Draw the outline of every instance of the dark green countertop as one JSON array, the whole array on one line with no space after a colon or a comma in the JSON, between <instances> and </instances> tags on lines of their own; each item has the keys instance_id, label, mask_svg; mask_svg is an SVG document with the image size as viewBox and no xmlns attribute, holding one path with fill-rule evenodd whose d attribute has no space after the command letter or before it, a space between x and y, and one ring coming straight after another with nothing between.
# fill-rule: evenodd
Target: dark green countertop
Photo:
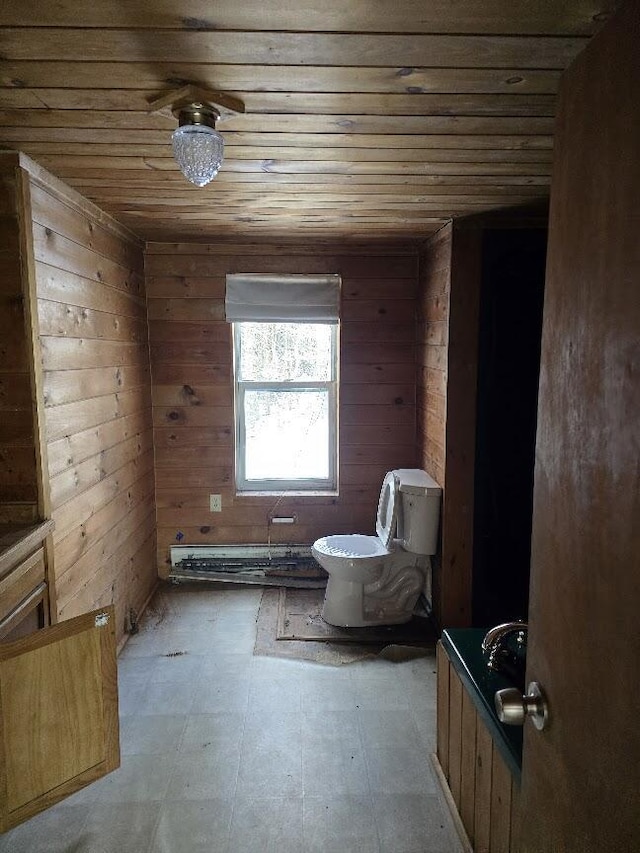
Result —
<instances>
[{"instance_id":1,"label":"dark green countertop","mask_svg":"<svg viewBox=\"0 0 640 853\"><path fill-rule=\"evenodd\" d=\"M516 780L520 783L522 752L523 728L518 726L507 726L500 723L497 718L494 705L494 695L496 691L508 687L520 686L509 680L506 675L489 669L481 648L482 639L486 633L485 629L468 628L470 629L447 629L443 631L442 642L455 669L469 693L479 714L490 731L495 745Z\"/></svg>"}]
</instances>

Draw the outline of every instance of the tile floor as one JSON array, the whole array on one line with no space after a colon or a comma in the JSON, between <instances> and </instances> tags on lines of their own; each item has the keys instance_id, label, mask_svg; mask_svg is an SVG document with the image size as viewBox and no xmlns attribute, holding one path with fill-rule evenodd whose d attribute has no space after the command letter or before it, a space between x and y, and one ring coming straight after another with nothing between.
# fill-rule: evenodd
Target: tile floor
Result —
<instances>
[{"instance_id":1,"label":"tile floor","mask_svg":"<svg viewBox=\"0 0 640 853\"><path fill-rule=\"evenodd\" d=\"M296 660L252 656L261 589L230 586L222 589L169 588L154 601L154 609L119 657L122 766L119 770L0 838L0 852L19 853L337 853L459 853L460 846L429 761L435 739L435 658L429 657L398 664L372 659L335 668Z\"/></svg>"}]
</instances>

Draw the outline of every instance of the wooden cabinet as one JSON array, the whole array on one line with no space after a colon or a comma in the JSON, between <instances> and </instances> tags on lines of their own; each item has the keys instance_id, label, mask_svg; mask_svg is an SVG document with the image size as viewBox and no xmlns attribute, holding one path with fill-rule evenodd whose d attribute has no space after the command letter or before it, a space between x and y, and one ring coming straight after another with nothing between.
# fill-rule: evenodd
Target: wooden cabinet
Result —
<instances>
[{"instance_id":1,"label":"wooden cabinet","mask_svg":"<svg viewBox=\"0 0 640 853\"><path fill-rule=\"evenodd\" d=\"M0 640L14 640L46 626L49 622L48 589L45 573L44 548L39 548L36 552L15 568L7 578L0 582Z\"/></svg>"},{"instance_id":2,"label":"wooden cabinet","mask_svg":"<svg viewBox=\"0 0 640 853\"><path fill-rule=\"evenodd\" d=\"M505 762L495 746L490 732L478 713L472 699L453 666L443 646L439 642L437 652L438 689L437 758L442 772L441 777L447 784L471 848L476 853L510 853L512 833L518 806L519 788Z\"/></svg>"},{"instance_id":3,"label":"wooden cabinet","mask_svg":"<svg viewBox=\"0 0 640 853\"><path fill-rule=\"evenodd\" d=\"M0 641L18 639L48 625L50 621L47 564L45 543L54 525L50 521L24 527L16 526L4 528L0 533Z\"/></svg>"},{"instance_id":4,"label":"wooden cabinet","mask_svg":"<svg viewBox=\"0 0 640 853\"><path fill-rule=\"evenodd\" d=\"M0 832L6 831L116 768L119 764L119 756L115 616L112 606L49 627L48 582L45 541L54 526L51 521L25 527L14 527L0 531Z\"/></svg>"},{"instance_id":5,"label":"wooden cabinet","mask_svg":"<svg viewBox=\"0 0 640 853\"><path fill-rule=\"evenodd\" d=\"M0 833L8 830L113 770L120 764L114 607L110 606L40 630L16 641L0 643L0 829Z\"/></svg>"}]
</instances>

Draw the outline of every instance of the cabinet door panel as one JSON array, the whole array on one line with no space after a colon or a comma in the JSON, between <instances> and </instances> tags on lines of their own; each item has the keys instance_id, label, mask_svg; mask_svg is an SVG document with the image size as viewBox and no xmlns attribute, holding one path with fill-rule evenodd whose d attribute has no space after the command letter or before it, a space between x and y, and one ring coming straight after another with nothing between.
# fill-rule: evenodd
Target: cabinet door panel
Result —
<instances>
[{"instance_id":1,"label":"cabinet door panel","mask_svg":"<svg viewBox=\"0 0 640 853\"><path fill-rule=\"evenodd\" d=\"M11 643L0 644L0 748L2 763L0 774L0 831L5 831L55 803L119 766L119 742L114 612L110 607L57 624Z\"/></svg>"}]
</instances>

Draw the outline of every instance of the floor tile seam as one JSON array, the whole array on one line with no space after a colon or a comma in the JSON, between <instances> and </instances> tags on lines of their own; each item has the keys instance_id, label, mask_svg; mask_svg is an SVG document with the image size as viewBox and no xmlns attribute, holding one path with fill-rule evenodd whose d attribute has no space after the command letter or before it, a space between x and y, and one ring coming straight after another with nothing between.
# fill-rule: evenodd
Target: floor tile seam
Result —
<instances>
[{"instance_id":1,"label":"floor tile seam","mask_svg":"<svg viewBox=\"0 0 640 853\"><path fill-rule=\"evenodd\" d=\"M183 724L182 731L177 741L176 747L173 751L176 756L182 754L182 748L184 741L190 717L195 715L190 714L184 714L184 720ZM175 761L174 763L174 771L175 769Z\"/></svg>"},{"instance_id":2,"label":"floor tile seam","mask_svg":"<svg viewBox=\"0 0 640 853\"><path fill-rule=\"evenodd\" d=\"M168 760L170 754L172 757L169 770L167 774L167 782L161 802L163 806L167 801L173 801L175 798L169 796L173 780L178 771L178 765L182 756L189 755L189 752L182 752L182 748L188 724L191 714L185 714L185 719L182 732L176 748L171 754L164 753Z\"/></svg>"},{"instance_id":3,"label":"floor tile seam","mask_svg":"<svg viewBox=\"0 0 640 853\"><path fill-rule=\"evenodd\" d=\"M125 756L130 761L134 761L144 759L150 759L160 761L164 760L167 766L171 769L166 774L166 780L161 793L156 797L152 799L117 800L93 801L97 805L116 805L125 803L138 804L143 804L162 803L167 799L170 783L175 767L175 762L171 762L169 753L164 753L160 754L136 754Z\"/></svg>"},{"instance_id":4,"label":"floor tile seam","mask_svg":"<svg viewBox=\"0 0 640 853\"><path fill-rule=\"evenodd\" d=\"M302 741L301 746L301 794L304 804L304 797L314 796L314 795L311 791L307 791L306 786L306 782L308 775L306 771L306 767L304 743ZM309 755L309 771L311 771L313 762ZM316 792L315 796L319 796ZM303 814L304 812L304 806L303 808Z\"/></svg>"},{"instance_id":5,"label":"floor tile seam","mask_svg":"<svg viewBox=\"0 0 640 853\"><path fill-rule=\"evenodd\" d=\"M80 804L77 806L81 808L84 806L86 812L84 817L79 828L79 835L82 836L87 826L91 812L98 803L94 802L93 804L89 802L85 804ZM144 853L148 853L145 850Z\"/></svg>"},{"instance_id":6,"label":"floor tile seam","mask_svg":"<svg viewBox=\"0 0 640 853\"><path fill-rule=\"evenodd\" d=\"M230 810L229 823L227 830L227 841L230 835L231 829L233 823L233 817L235 813L235 807L238 794L238 789L243 748L247 726L248 706L248 700L247 705L243 714L242 723L242 729L237 748L238 752L234 785L233 784L232 805Z\"/></svg>"},{"instance_id":7,"label":"floor tile seam","mask_svg":"<svg viewBox=\"0 0 640 853\"><path fill-rule=\"evenodd\" d=\"M369 763L369 758L363 734L362 716L358 713L358 726L361 738L361 742L369 792L369 797L371 804L371 812L373 816L378 846L378 850L382 851L382 837L379 824L378 816L375 807L375 801L370 768Z\"/></svg>"},{"instance_id":8,"label":"floor tile seam","mask_svg":"<svg viewBox=\"0 0 640 853\"><path fill-rule=\"evenodd\" d=\"M419 790L388 792L381 790L374 790L373 786L369 760L370 754L370 750L365 747L364 752L364 757L369 785L370 796L372 801L372 810L374 817L380 850L384 850L383 845L380 821L375 805L376 797L395 796L401 797L408 796L417 796L426 797L435 796L436 792L427 789ZM380 747L377 749L395 749L395 747Z\"/></svg>"},{"instance_id":9,"label":"floor tile seam","mask_svg":"<svg viewBox=\"0 0 640 853\"><path fill-rule=\"evenodd\" d=\"M365 709L358 708L356 709L357 717L357 723L361 749L365 765L368 787L370 796L373 797L373 791L371 783L371 777L367 755L367 748L361 711Z\"/></svg>"},{"instance_id":10,"label":"floor tile seam","mask_svg":"<svg viewBox=\"0 0 640 853\"><path fill-rule=\"evenodd\" d=\"M151 831L148 845L144 851L140 851L140 853L152 853L162 817L164 804L166 800L166 796L164 800L160 801L158 810L152 831Z\"/></svg>"},{"instance_id":11,"label":"floor tile seam","mask_svg":"<svg viewBox=\"0 0 640 853\"><path fill-rule=\"evenodd\" d=\"M303 755L302 742L301 738L295 750L295 757L296 771L299 775L301 789L303 784ZM245 754L245 743L244 737L240 745L238 768L238 781L236 785L234 796L238 796L238 790L241 770L243 765L243 758ZM259 747L255 748L247 749L247 754L259 756L260 752L267 752ZM276 748L276 752L284 751L279 744Z\"/></svg>"},{"instance_id":12,"label":"floor tile seam","mask_svg":"<svg viewBox=\"0 0 640 853\"><path fill-rule=\"evenodd\" d=\"M326 801L329 797L316 793L303 793L301 797L302 801L302 835L303 849L306 850L311 841L309 834L308 819L305 819L305 803L311 800L322 801ZM374 799L370 791L366 794L349 794L335 795L341 799L346 797L363 799L367 797L371 811L374 816L374 821L376 828L376 835L378 846L378 851L382 850L379 830L375 821Z\"/></svg>"}]
</instances>

